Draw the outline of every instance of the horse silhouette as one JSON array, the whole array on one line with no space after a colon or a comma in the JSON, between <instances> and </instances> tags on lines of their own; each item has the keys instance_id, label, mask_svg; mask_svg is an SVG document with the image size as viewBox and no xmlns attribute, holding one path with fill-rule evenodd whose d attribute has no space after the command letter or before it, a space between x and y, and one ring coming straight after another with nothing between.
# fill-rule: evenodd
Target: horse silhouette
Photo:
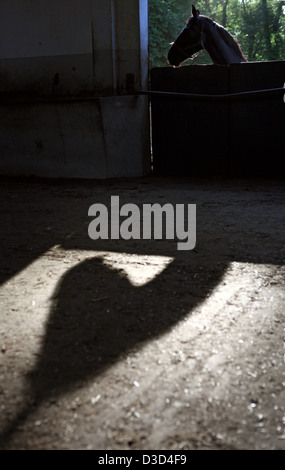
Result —
<instances>
[{"instance_id":1,"label":"horse silhouette","mask_svg":"<svg viewBox=\"0 0 285 470\"><path fill-rule=\"evenodd\" d=\"M187 59L192 58L202 49L206 50L215 64L225 65L233 63L247 62L247 61L238 43L228 31L223 27L209 18L204 16L192 5L192 15L186 23L186 25L172 45L168 53L168 60L171 65L178 66Z\"/></svg>"}]
</instances>

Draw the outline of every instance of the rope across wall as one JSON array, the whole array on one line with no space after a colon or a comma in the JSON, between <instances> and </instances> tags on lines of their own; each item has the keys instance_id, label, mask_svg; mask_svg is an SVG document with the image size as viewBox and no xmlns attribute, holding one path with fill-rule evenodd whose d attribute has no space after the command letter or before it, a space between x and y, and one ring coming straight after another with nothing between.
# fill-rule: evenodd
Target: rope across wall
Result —
<instances>
[{"instance_id":1,"label":"rope across wall","mask_svg":"<svg viewBox=\"0 0 285 470\"><path fill-rule=\"evenodd\" d=\"M185 93L162 91L140 90L133 90L117 96L146 95L150 97L173 98L178 98L201 101L214 101L219 102L246 101L260 99L265 99L285 95L285 90L284 86L279 88L274 88L248 91L225 94L207 94ZM99 96L89 95L83 97L78 96L72 97L52 97L42 98L36 97L19 99L14 99L10 97L0 97L0 106L4 106L16 104L28 104L61 103L71 103L98 100Z\"/></svg>"}]
</instances>

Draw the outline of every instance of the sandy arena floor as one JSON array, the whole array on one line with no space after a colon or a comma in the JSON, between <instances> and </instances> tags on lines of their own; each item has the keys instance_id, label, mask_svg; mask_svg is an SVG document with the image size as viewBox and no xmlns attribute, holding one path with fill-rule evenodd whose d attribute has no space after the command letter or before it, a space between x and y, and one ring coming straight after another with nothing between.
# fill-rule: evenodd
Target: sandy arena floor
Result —
<instances>
[{"instance_id":1,"label":"sandy arena floor","mask_svg":"<svg viewBox=\"0 0 285 470\"><path fill-rule=\"evenodd\" d=\"M285 190L283 181L178 180L151 177L140 179L94 182L1 180L1 215L0 312L0 449L98 449L111 450L273 449L285 450ZM145 203L197 204L197 245L193 251L178 251L175 240L91 240L88 236L88 208L96 202L109 207L113 195L120 196L120 204L133 203L140 207Z\"/></svg>"}]
</instances>

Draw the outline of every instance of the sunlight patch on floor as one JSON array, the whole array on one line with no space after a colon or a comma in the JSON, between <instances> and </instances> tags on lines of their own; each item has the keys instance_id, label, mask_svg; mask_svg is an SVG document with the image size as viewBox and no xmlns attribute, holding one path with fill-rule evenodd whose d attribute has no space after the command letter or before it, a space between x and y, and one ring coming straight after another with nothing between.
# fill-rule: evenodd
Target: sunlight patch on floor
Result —
<instances>
[{"instance_id":1,"label":"sunlight patch on floor","mask_svg":"<svg viewBox=\"0 0 285 470\"><path fill-rule=\"evenodd\" d=\"M122 254L116 253L116 259L114 259L114 253L112 257L107 253L104 257L104 263L109 266L118 270L122 270L127 277L130 283L134 286L143 286L150 282L163 272L174 259L173 257L153 255Z\"/></svg>"}]
</instances>

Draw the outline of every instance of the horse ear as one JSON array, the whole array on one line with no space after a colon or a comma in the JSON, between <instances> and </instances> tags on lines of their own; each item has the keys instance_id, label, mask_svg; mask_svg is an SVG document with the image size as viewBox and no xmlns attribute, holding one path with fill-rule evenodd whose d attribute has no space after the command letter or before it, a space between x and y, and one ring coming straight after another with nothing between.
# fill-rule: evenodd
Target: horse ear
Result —
<instances>
[{"instance_id":1,"label":"horse ear","mask_svg":"<svg viewBox=\"0 0 285 470\"><path fill-rule=\"evenodd\" d=\"M198 18L196 17L199 16L200 13L198 9L197 11L194 5L192 5L192 14L194 18Z\"/></svg>"},{"instance_id":2,"label":"horse ear","mask_svg":"<svg viewBox=\"0 0 285 470\"><path fill-rule=\"evenodd\" d=\"M192 16L195 17L196 17L197 13L195 6L192 4Z\"/></svg>"}]
</instances>

